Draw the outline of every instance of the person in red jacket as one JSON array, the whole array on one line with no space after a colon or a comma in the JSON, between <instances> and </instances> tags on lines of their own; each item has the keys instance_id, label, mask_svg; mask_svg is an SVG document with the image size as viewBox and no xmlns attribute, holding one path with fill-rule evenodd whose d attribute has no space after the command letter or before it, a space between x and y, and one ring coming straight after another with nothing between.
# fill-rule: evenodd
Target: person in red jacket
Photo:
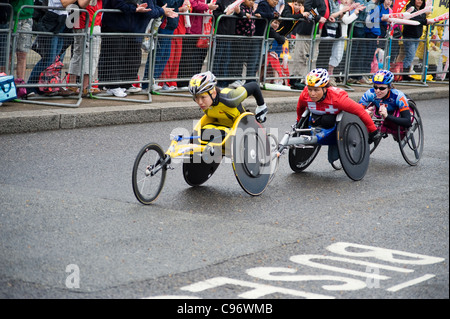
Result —
<instances>
[{"instance_id":1,"label":"person in red jacket","mask_svg":"<svg viewBox=\"0 0 450 319\"><path fill-rule=\"evenodd\" d=\"M304 112L308 108L311 114L309 124L314 127L330 128L335 125L337 114L343 111L356 115L360 118L367 128L369 135L369 143L373 143L373 141L380 138L381 136L371 117L367 113L362 105L349 98L346 91L336 87L332 87L329 83L330 79L326 69L318 68L309 72L306 77L306 85L299 97L297 108L297 123L299 122ZM329 162L332 163L339 158L337 150L337 145L329 145L328 157Z\"/></svg>"}]
</instances>

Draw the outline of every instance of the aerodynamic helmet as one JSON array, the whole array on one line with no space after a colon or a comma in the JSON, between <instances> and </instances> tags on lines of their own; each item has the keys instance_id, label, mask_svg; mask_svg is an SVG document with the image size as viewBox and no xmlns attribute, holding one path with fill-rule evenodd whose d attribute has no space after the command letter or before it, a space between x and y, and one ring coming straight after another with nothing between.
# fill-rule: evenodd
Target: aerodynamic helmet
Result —
<instances>
[{"instance_id":1,"label":"aerodynamic helmet","mask_svg":"<svg viewBox=\"0 0 450 319\"><path fill-rule=\"evenodd\" d=\"M306 84L307 86L318 87L325 87L329 82L329 75L327 70L322 68L316 68L309 72L306 77Z\"/></svg>"},{"instance_id":2,"label":"aerodynamic helmet","mask_svg":"<svg viewBox=\"0 0 450 319\"><path fill-rule=\"evenodd\" d=\"M394 79L394 75L391 71L387 70L378 70L374 75L372 79L372 82L375 84L382 84L390 86Z\"/></svg>"},{"instance_id":3,"label":"aerodynamic helmet","mask_svg":"<svg viewBox=\"0 0 450 319\"><path fill-rule=\"evenodd\" d=\"M208 92L212 90L217 85L217 81L215 75L209 71L206 72L197 74L192 77L189 83L189 91L192 95L196 95Z\"/></svg>"}]
</instances>

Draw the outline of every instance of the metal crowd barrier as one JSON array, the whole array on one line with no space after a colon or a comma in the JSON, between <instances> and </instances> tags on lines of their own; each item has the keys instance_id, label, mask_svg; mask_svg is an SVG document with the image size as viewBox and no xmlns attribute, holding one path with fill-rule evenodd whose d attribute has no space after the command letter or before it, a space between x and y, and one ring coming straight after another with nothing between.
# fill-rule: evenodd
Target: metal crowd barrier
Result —
<instances>
[{"instance_id":1,"label":"metal crowd barrier","mask_svg":"<svg viewBox=\"0 0 450 319\"><path fill-rule=\"evenodd\" d=\"M35 94L26 98L21 100L22 103L67 107L77 107L81 104L82 98L82 88L80 83L71 84L67 83L68 66L72 57L69 47L73 44L75 38L79 37L85 43L87 35L87 25L82 33L55 32L25 31L17 29L18 21L23 9L27 8L42 9L50 9L60 11L66 11L66 8L61 8L45 6L32 6L24 5L20 9L17 15L12 36L13 41L12 50L15 53L17 46L17 40L21 34L31 34L33 39L33 44L32 49L26 54L26 62L27 68L26 72L28 80L25 84L17 84L17 88L24 87L29 91L34 91L37 93L43 88L49 88L49 92L42 94ZM63 64L60 76L62 83L39 83L40 74L55 62L58 55ZM15 62L15 55L11 54L11 72L13 75ZM74 87L78 89L78 94L73 94L69 95L68 87ZM89 21L89 14L86 9L75 9L78 13L82 12L86 14L86 20ZM85 58L83 53L81 60L81 74L83 74L83 63ZM68 21L66 18L66 27L64 31L71 31L67 26ZM61 93L63 89L65 94Z\"/></svg>"},{"instance_id":2,"label":"metal crowd barrier","mask_svg":"<svg viewBox=\"0 0 450 319\"><path fill-rule=\"evenodd\" d=\"M10 65L9 61L10 51L11 44L12 30L11 26L13 25L13 9L11 5L7 3L0 3L0 12L5 15L1 17L7 20L3 21L0 21L0 72L5 72L6 74L10 74Z\"/></svg>"},{"instance_id":3,"label":"metal crowd barrier","mask_svg":"<svg viewBox=\"0 0 450 319\"><path fill-rule=\"evenodd\" d=\"M271 20L262 19L265 23L265 32L263 36L248 37L244 36L218 34L213 31L218 28L212 28L210 34L168 34L154 32L159 28L158 20L153 20L146 33L94 33L92 28L85 27L84 33L53 34L46 32L32 32L33 39L45 36L51 39L64 39L70 42L76 37L81 37L93 48L95 43L101 42L105 53L112 51L116 42L128 43L133 39L143 39L146 44L138 53L136 61L116 61L102 60L102 53L90 50L89 57L83 55L83 59L89 58L89 70L80 72L89 74L89 89L95 87L101 89L105 86L134 86L143 88L139 93L132 93L125 97L116 97L103 92L96 95L89 93L89 98L151 103L151 94L173 94L188 97L187 86L192 75L207 70L212 70L218 78L219 83L240 80L259 82L264 89L268 84L281 81L302 80L306 72L315 67L328 68L330 57L330 47L339 44L344 46L344 52L339 64L333 71L332 78L347 90L352 90L352 86L367 86L371 83L348 83L352 77L371 76L373 73L370 67L377 49L385 51L379 67L392 70L396 76L407 75L420 77L418 81L401 81L400 84L426 86L428 74L449 74L442 64L434 70L430 70L428 63L430 36L420 40L387 38L359 38L353 36L355 22L349 25L349 37L333 38L321 37L318 23L308 38L287 38L290 56L289 65L290 74L279 74L272 71L268 65L270 56L269 47L274 40L268 37ZM82 97L82 79L75 84L66 83L45 85L28 82L17 86L26 88L47 86L54 87L74 87L80 90L76 96L41 96L20 100L21 102L69 107L79 107ZM414 61L415 65L412 71L395 69L402 58L402 45L409 41L416 41L423 45L423 55ZM13 44L11 52L15 52L17 38L24 31L0 27L0 41ZM306 70L300 72L294 71L300 57L295 54L296 45L305 41L310 43L309 55L301 57ZM29 75L40 57L35 51L30 51L27 56L27 75ZM431 40L441 50L448 49L448 39ZM71 50L66 49L64 57L63 77L71 58ZM188 13L179 13L180 16L202 16L214 20L213 15ZM95 70L91 69L94 55L100 56L99 67ZM6 70L14 74L14 54L12 54L12 63L6 63ZM223 15L215 21L218 26L226 19L240 19ZM137 70L123 78L117 77L115 73L127 73L130 69ZM96 12L94 18L99 14L106 12L120 12L120 10L103 9ZM202 38L210 44L199 49L198 42ZM4 61L9 55L9 45L5 45L6 53L2 53ZM168 58L167 46L170 46L171 63L167 64ZM438 24L432 28L448 28L448 24ZM365 54L359 53L358 48L363 47ZM256 61L256 68L247 70ZM45 8L59 9L57 8L36 6L40 9ZM161 89L163 84L167 85L166 90ZM279 20L293 20L286 17ZM75 104L66 102L76 100ZM64 102L55 102L58 98ZM87 10L79 9L87 14Z\"/></svg>"}]
</instances>

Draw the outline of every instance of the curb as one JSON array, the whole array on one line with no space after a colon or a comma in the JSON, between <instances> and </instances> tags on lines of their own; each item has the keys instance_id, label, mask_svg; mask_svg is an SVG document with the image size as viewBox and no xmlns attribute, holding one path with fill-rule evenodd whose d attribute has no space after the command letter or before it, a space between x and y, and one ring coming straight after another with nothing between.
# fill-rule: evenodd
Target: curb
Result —
<instances>
[{"instance_id":1,"label":"curb","mask_svg":"<svg viewBox=\"0 0 450 319\"><path fill-rule=\"evenodd\" d=\"M0 112L0 134L25 133L50 130L69 129L115 125L146 123L190 119L199 119L203 114L193 101L188 100L184 102L175 102L155 103L148 105L136 104L120 106L79 108L31 111ZM449 87L438 87L430 90L402 89L402 91L415 101L449 98ZM265 98L270 113L294 112L297 106L298 96L270 98ZM362 92L349 92L349 97L357 102L361 96ZM256 106L254 100L243 102L246 108L253 111Z\"/></svg>"}]
</instances>

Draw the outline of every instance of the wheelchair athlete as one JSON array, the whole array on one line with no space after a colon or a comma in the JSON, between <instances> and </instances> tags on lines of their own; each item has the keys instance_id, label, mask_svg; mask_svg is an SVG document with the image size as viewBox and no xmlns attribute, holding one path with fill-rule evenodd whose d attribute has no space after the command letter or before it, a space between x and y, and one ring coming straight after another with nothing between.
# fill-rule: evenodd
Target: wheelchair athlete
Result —
<instances>
[{"instance_id":1,"label":"wheelchair athlete","mask_svg":"<svg viewBox=\"0 0 450 319\"><path fill-rule=\"evenodd\" d=\"M359 102L361 104L365 107L369 115L381 116L384 121L384 126L396 129L396 124L407 128L411 126L411 115L407 99L404 93L394 88L392 82L393 84L394 77L393 73L387 70L379 70L374 75L372 81L375 86L364 93Z\"/></svg>"},{"instance_id":2,"label":"wheelchair athlete","mask_svg":"<svg viewBox=\"0 0 450 319\"><path fill-rule=\"evenodd\" d=\"M189 90L192 95L194 100L208 117L206 125L211 123L230 128L234 122L245 110L241 103L251 94L256 99L257 105L255 112L255 117L258 122L262 123L266 121L266 115L268 111L261 90L256 82L251 82L235 89L231 89L227 88L221 89L217 87L217 81L215 75L209 71L197 74L192 77L189 84Z\"/></svg>"},{"instance_id":3,"label":"wheelchair athlete","mask_svg":"<svg viewBox=\"0 0 450 319\"><path fill-rule=\"evenodd\" d=\"M327 70L321 68L317 68L309 72L306 77L306 86L300 95L297 106L297 125L301 119L304 112L308 108L311 114L310 120L309 124L313 127L330 128L336 124L336 118L337 114L343 111L353 114L359 117L365 125L369 133L369 143L373 143L373 141L379 139L381 136L371 118L361 105L349 98L347 92L337 87L332 87L329 83L330 79ZM330 144L328 150L328 161L332 163L340 158L336 144Z\"/></svg>"}]
</instances>

